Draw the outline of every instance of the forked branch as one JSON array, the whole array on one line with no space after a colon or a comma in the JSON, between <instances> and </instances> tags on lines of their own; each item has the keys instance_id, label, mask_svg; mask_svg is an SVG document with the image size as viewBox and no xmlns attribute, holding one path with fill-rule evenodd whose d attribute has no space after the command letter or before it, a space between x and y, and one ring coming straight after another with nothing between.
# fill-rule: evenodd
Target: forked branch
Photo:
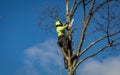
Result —
<instances>
[{"instance_id":1,"label":"forked branch","mask_svg":"<svg viewBox=\"0 0 120 75\"><path fill-rule=\"evenodd\" d=\"M120 31L117 31L117 32L107 35L106 35L103 37L102 37L88 45L82 52L79 52L78 56L81 56L82 55L87 51L93 46L102 40L103 40L109 36L110 37L116 35L120 33Z\"/></svg>"},{"instance_id":2,"label":"forked branch","mask_svg":"<svg viewBox=\"0 0 120 75\"><path fill-rule=\"evenodd\" d=\"M87 56L81 60L77 63L74 69L76 69L79 65L80 64L87 59L95 56L106 49L107 48L111 46L112 45L108 44L106 45L102 48L98 50L92 54L88 56ZM114 44L113 46L117 46L120 45L120 43L116 43L118 44ZM113 42L115 41L117 40L113 40Z\"/></svg>"},{"instance_id":3,"label":"forked branch","mask_svg":"<svg viewBox=\"0 0 120 75\"><path fill-rule=\"evenodd\" d=\"M80 39L80 42L78 46L77 54L77 56L80 51L82 47L85 37L85 33L87 29L89 23L92 15L89 14L87 20L88 21L84 21L84 27L83 27ZM94 6L95 0L92 0L92 2L90 8L90 13L92 11Z\"/></svg>"}]
</instances>

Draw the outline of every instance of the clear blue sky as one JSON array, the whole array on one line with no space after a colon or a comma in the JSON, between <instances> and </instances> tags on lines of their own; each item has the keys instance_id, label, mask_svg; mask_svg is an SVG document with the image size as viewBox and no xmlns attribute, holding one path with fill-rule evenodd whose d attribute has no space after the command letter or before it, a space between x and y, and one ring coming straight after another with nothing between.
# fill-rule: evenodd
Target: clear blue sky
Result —
<instances>
[{"instance_id":1,"label":"clear blue sky","mask_svg":"<svg viewBox=\"0 0 120 75\"><path fill-rule=\"evenodd\" d=\"M48 35L47 36L45 32L42 32L38 25L39 21L40 10L44 8L42 6L47 3L50 5L59 5L63 6L64 2L63 0L21 0L0 0L0 75L58 75L59 72L58 65L59 67L58 62L57 48L56 44L57 36L56 34L52 34L55 36ZM118 63L120 63L120 61L119 61L118 62L116 58L117 64ZM104 61L103 64L107 62L108 61ZM96 63L99 65L100 62ZM120 66L119 64L116 65L119 66ZM112 68L112 67L113 66L109 67ZM86 67L83 68L86 69ZM97 67L93 68L96 69L96 68ZM84 70L86 72L84 73L88 72ZM87 75L86 74L82 74L85 75ZM62 67L63 69L63 64ZM119 57L117 58L119 59ZM54 67L53 65L54 63ZM92 73L91 75L93 75ZM103 75L102 73L101 75ZM62 61L62 58L61 59ZM114 65L114 62L113 63Z\"/></svg>"}]
</instances>

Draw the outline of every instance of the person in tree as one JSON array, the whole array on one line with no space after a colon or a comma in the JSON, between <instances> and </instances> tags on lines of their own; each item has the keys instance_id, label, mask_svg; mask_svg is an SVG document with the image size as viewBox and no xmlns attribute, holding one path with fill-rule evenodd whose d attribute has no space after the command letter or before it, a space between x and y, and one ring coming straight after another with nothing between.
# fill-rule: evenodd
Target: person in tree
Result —
<instances>
[{"instance_id":1,"label":"person in tree","mask_svg":"<svg viewBox=\"0 0 120 75\"><path fill-rule=\"evenodd\" d=\"M64 24L60 21L56 21L55 23L56 27L56 29L58 36L58 45L62 48L63 48L64 51L67 56L68 56L68 43L66 34L65 30L67 29L68 31L71 26L72 28L72 24L67 24L69 23ZM68 62L65 58L64 56L64 62L66 70L68 67ZM71 53L72 56L71 57L71 61L72 63L74 59L77 58L77 55L72 55L72 50Z\"/></svg>"},{"instance_id":2,"label":"person in tree","mask_svg":"<svg viewBox=\"0 0 120 75\"><path fill-rule=\"evenodd\" d=\"M62 49L63 47L63 49L66 54L67 55L68 55L67 44L67 39L65 30L68 28L68 24L64 24L60 21L56 21L55 23L56 29L58 36L58 44ZM66 70L68 67L67 61L64 56L64 62Z\"/></svg>"}]
</instances>

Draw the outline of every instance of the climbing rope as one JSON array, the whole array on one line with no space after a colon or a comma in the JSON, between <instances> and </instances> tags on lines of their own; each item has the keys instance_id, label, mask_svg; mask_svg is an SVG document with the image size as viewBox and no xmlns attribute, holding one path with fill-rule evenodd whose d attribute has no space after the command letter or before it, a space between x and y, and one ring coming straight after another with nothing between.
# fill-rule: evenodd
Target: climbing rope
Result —
<instances>
[{"instance_id":1,"label":"climbing rope","mask_svg":"<svg viewBox=\"0 0 120 75\"><path fill-rule=\"evenodd\" d=\"M74 33L74 42L73 40L74 44L74 50L76 47L76 30Z\"/></svg>"},{"instance_id":2,"label":"climbing rope","mask_svg":"<svg viewBox=\"0 0 120 75\"><path fill-rule=\"evenodd\" d=\"M57 51L58 53L58 59L59 71L60 75L62 75L62 68L60 58L61 56L60 49L59 46Z\"/></svg>"}]
</instances>

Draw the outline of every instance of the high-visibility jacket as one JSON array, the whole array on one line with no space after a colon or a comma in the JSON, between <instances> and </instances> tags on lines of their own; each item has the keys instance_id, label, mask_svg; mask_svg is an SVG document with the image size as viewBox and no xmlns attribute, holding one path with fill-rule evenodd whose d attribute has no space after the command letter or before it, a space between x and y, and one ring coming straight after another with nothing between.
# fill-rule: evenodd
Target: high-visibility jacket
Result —
<instances>
[{"instance_id":1,"label":"high-visibility jacket","mask_svg":"<svg viewBox=\"0 0 120 75\"><path fill-rule=\"evenodd\" d=\"M67 27L66 23L65 25L61 26L57 26L56 29L58 36L60 36L64 35L65 36L66 35L65 30Z\"/></svg>"}]
</instances>

